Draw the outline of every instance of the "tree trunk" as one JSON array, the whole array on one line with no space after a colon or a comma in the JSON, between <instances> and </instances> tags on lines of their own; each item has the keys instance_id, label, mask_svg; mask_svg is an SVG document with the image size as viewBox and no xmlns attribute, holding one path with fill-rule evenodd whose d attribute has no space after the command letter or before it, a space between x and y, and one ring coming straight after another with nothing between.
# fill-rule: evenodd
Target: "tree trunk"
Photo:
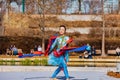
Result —
<instances>
[{"instance_id":1,"label":"tree trunk","mask_svg":"<svg viewBox=\"0 0 120 80\"><path fill-rule=\"evenodd\" d=\"M103 23L102 27L103 25L103 27L102 31L103 29L102 34L102 55L100 56L105 57L106 56L105 51L105 20L104 7L104 0L102 0L102 13Z\"/></svg>"},{"instance_id":2,"label":"tree trunk","mask_svg":"<svg viewBox=\"0 0 120 80\"><path fill-rule=\"evenodd\" d=\"M42 50L44 53L45 49L45 36L44 38L45 34L45 16L44 7L43 9L43 14L42 12L43 18L42 22L43 20L42 30ZM45 4L45 0L43 0L43 7Z\"/></svg>"},{"instance_id":3,"label":"tree trunk","mask_svg":"<svg viewBox=\"0 0 120 80\"><path fill-rule=\"evenodd\" d=\"M81 12L81 0L78 0L79 4L79 12Z\"/></svg>"},{"instance_id":4,"label":"tree trunk","mask_svg":"<svg viewBox=\"0 0 120 80\"><path fill-rule=\"evenodd\" d=\"M119 15L120 13L120 0L119 1Z\"/></svg>"}]
</instances>

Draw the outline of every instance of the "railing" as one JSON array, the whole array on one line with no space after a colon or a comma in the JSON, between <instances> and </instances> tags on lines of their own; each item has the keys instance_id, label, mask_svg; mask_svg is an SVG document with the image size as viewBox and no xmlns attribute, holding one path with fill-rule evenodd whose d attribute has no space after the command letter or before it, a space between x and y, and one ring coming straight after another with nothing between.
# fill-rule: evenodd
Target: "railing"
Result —
<instances>
[{"instance_id":1,"label":"railing","mask_svg":"<svg viewBox=\"0 0 120 80\"><path fill-rule=\"evenodd\" d=\"M111 58L113 59L106 59L100 58L96 59L98 58L88 59L81 59L77 57L70 57L70 59L68 63L67 62L68 66L84 66L99 67L114 67L118 64L116 63L120 63L120 58L119 57L115 57L115 59ZM0 61L0 65L39 65L39 66L43 65L47 66L46 65L48 66L47 59L49 58L45 57L40 57L38 58L1 58Z\"/></svg>"},{"instance_id":2,"label":"railing","mask_svg":"<svg viewBox=\"0 0 120 80\"><path fill-rule=\"evenodd\" d=\"M120 63L120 59L116 58L117 59L82 59L76 58L78 59L73 58L72 57L68 63L68 65L73 66L87 66L100 67L114 67L118 64L116 63Z\"/></svg>"}]
</instances>

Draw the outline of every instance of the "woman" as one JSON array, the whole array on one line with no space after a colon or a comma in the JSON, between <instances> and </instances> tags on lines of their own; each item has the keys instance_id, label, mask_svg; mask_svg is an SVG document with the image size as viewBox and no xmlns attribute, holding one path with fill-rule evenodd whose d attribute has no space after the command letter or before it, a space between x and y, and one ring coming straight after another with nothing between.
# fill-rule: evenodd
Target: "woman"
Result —
<instances>
[{"instance_id":1,"label":"woman","mask_svg":"<svg viewBox=\"0 0 120 80\"><path fill-rule=\"evenodd\" d=\"M68 56L69 58L68 52L66 51L63 53L61 53L63 54L58 57L56 56L55 55L54 48L59 55L60 53L60 49L62 49L68 45L69 37L67 36L65 36L66 31L66 27L63 25L62 24L59 28L59 32L60 36L57 37L54 42L51 46L49 52L49 56L48 63L51 65L58 65L58 67L52 75L51 80L57 80L56 77L58 73L59 73L62 69L65 75L66 80L69 80L69 76L67 68Z\"/></svg>"}]
</instances>

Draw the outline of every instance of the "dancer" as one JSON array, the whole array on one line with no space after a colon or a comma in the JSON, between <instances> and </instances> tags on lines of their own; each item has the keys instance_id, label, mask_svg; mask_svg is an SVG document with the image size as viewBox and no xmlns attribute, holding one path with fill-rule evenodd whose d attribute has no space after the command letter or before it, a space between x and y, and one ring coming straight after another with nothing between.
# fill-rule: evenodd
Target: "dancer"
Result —
<instances>
[{"instance_id":1,"label":"dancer","mask_svg":"<svg viewBox=\"0 0 120 80\"><path fill-rule=\"evenodd\" d=\"M60 50L66 47L67 47L67 46L69 42L69 37L65 35L66 31L66 27L63 25L62 24L59 28L59 32L60 36L57 37L51 46L49 52L49 56L48 63L51 65L58 65L58 67L52 75L51 78L51 80L57 80L56 77L58 73L59 73L62 69L65 75L66 80L69 80L69 76L67 67L67 63L68 61L69 55L67 51L64 51L60 52Z\"/></svg>"}]
</instances>

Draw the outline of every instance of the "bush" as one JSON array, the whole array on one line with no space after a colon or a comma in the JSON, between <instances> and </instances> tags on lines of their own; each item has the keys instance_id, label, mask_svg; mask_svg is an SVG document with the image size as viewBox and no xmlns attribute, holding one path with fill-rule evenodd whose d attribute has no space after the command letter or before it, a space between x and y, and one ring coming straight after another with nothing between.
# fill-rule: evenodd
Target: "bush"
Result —
<instances>
[{"instance_id":1,"label":"bush","mask_svg":"<svg viewBox=\"0 0 120 80\"><path fill-rule=\"evenodd\" d=\"M4 65L8 65L8 60L3 60L4 64Z\"/></svg>"},{"instance_id":2,"label":"bush","mask_svg":"<svg viewBox=\"0 0 120 80\"><path fill-rule=\"evenodd\" d=\"M40 65L40 60L39 59L35 59L34 61L33 59L33 65L38 66L36 65Z\"/></svg>"},{"instance_id":3,"label":"bush","mask_svg":"<svg viewBox=\"0 0 120 80\"><path fill-rule=\"evenodd\" d=\"M25 66L32 65L32 61L30 59L26 59L21 61L21 65L27 65Z\"/></svg>"},{"instance_id":4,"label":"bush","mask_svg":"<svg viewBox=\"0 0 120 80\"><path fill-rule=\"evenodd\" d=\"M47 59L42 59L41 62L42 67L43 66L47 66L48 64L48 63Z\"/></svg>"},{"instance_id":5,"label":"bush","mask_svg":"<svg viewBox=\"0 0 120 80\"><path fill-rule=\"evenodd\" d=\"M8 61L10 62L10 65L15 65L15 63L16 61L12 59L13 60Z\"/></svg>"},{"instance_id":6,"label":"bush","mask_svg":"<svg viewBox=\"0 0 120 80\"><path fill-rule=\"evenodd\" d=\"M4 60L0 60L0 65L3 65L4 64Z\"/></svg>"}]
</instances>

